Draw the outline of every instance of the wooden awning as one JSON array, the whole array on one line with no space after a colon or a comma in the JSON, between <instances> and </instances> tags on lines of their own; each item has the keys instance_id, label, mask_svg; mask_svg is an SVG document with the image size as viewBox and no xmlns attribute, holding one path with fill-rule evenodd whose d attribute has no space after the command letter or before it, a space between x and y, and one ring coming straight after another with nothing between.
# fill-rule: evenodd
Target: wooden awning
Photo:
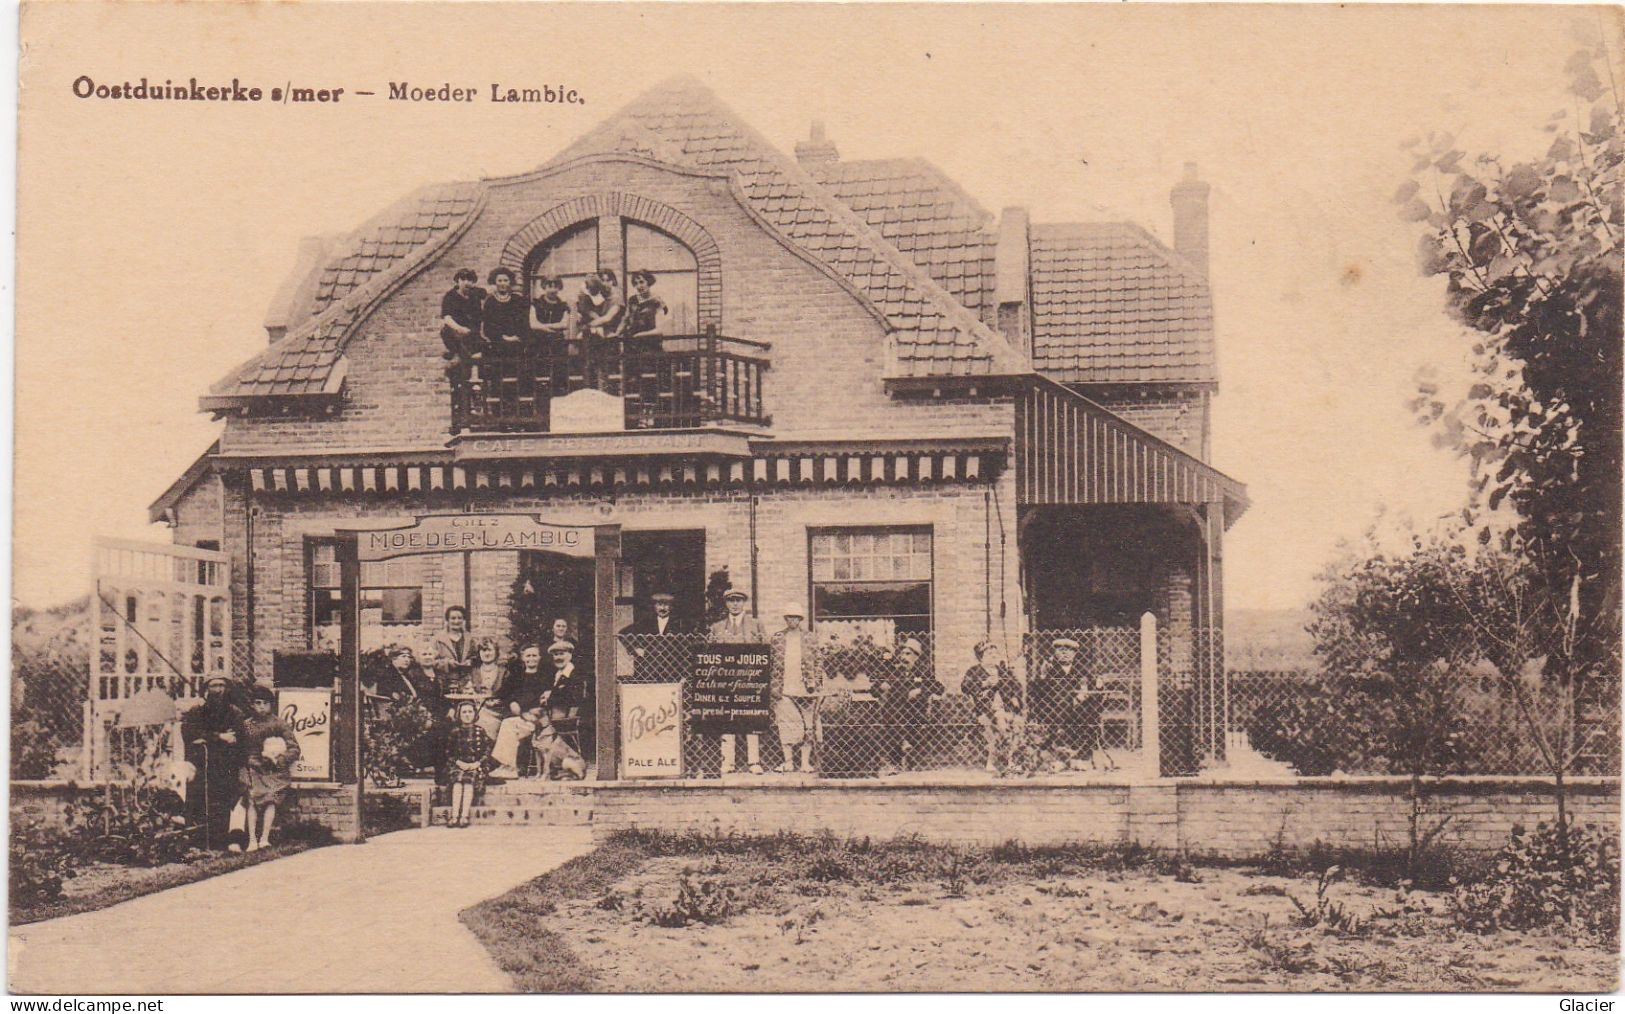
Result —
<instances>
[{"instance_id":1,"label":"wooden awning","mask_svg":"<svg viewBox=\"0 0 1625 1014\"><path fill-rule=\"evenodd\" d=\"M1056 382L1037 377L1016 399L1016 470L1017 502L1021 505L1078 505L1143 503L1180 504L1222 504L1227 528L1249 506L1245 485Z\"/></svg>"}]
</instances>

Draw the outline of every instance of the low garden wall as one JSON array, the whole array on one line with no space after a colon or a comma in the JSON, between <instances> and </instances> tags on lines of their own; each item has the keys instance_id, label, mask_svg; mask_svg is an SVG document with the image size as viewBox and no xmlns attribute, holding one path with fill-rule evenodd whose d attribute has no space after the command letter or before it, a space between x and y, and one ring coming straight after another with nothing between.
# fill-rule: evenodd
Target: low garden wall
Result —
<instances>
[{"instance_id":1,"label":"low garden wall","mask_svg":"<svg viewBox=\"0 0 1625 1014\"><path fill-rule=\"evenodd\" d=\"M594 785L592 826L596 837L631 828L710 833L770 834L777 832L882 838L912 834L938 841L985 845L1015 840L1031 845L1085 842L1129 843L1237 858L1261 855L1275 846L1302 848L1315 844L1355 848L1403 846L1409 839L1409 782L1402 778L1364 777L1242 782L1166 780L1086 784L1037 780L996 785L915 785L886 781L807 785L719 786L715 781L653 784L619 783ZM1448 817L1439 844L1481 851L1498 849L1515 825L1529 827L1556 815L1550 781L1541 779L1459 778L1426 782L1424 828ZM1570 810L1578 823L1619 832L1619 778L1583 778L1570 784Z\"/></svg>"}]
</instances>

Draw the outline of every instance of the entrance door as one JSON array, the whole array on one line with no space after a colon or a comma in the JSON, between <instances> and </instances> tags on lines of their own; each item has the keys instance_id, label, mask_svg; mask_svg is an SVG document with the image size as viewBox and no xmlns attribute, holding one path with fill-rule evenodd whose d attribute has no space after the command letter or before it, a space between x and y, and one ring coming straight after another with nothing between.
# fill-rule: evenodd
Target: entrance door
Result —
<instances>
[{"instance_id":1,"label":"entrance door","mask_svg":"<svg viewBox=\"0 0 1625 1014\"><path fill-rule=\"evenodd\" d=\"M684 629L697 630L702 628L706 607L705 530L623 532L620 586L617 590L616 613L619 626L624 627L652 615L649 596L656 591L665 591L674 595L673 616Z\"/></svg>"},{"instance_id":2,"label":"entrance door","mask_svg":"<svg viewBox=\"0 0 1625 1014\"><path fill-rule=\"evenodd\" d=\"M575 662L580 671L593 675L593 692L586 693L580 716L583 756L595 757L596 680L600 677L594 655L596 628L594 616L595 577L593 560L540 551L520 551L520 573L513 598L513 632L520 642L535 639L544 651L544 664L548 664L546 653L552 640L555 620L566 621L569 637L576 643ZM614 679L613 672L600 678Z\"/></svg>"}]
</instances>

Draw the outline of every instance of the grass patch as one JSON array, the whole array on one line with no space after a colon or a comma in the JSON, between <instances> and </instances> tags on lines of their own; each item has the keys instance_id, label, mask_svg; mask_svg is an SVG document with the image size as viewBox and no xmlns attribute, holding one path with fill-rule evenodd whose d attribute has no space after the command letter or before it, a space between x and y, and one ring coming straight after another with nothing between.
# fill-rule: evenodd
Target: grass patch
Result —
<instances>
[{"instance_id":1,"label":"grass patch","mask_svg":"<svg viewBox=\"0 0 1625 1014\"><path fill-rule=\"evenodd\" d=\"M555 911L559 901L605 895L607 888L634 871L653 854L636 836L617 835L604 845L572 860L498 898L472 906L459 914L460 921L474 933L501 968L513 978L517 991L531 993L573 993L601 991L602 987L593 972L569 949L567 937L548 928L544 918Z\"/></svg>"},{"instance_id":2,"label":"grass patch","mask_svg":"<svg viewBox=\"0 0 1625 1014\"><path fill-rule=\"evenodd\" d=\"M76 879L93 880L96 886L84 892L69 894L51 901L32 905L14 905L10 913L10 925L17 926L99 910L146 895L196 882L326 845L332 841L299 840L283 842L252 853L216 854L188 863L175 863L152 868L98 864L85 868Z\"/></svg>"}]
</instances>

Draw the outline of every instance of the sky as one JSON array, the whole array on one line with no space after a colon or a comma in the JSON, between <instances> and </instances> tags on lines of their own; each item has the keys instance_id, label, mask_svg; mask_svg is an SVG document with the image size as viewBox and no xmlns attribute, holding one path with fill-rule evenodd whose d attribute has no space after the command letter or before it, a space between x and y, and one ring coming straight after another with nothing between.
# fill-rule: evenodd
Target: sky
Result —
<instances>
[{"instance_id":1,"label":"sky","mask_svg":"<svg viewBox=\"0 0 1625 1014\"><path fill-rule=\"evenodd\" d=\"M1301 608L1336 546L1382 515L1428 524L1464 504L1466 469L1413 423L1404 406L1420 367L1460 373L1467 341L1443 311L1443 281L1417 275L1415 228L1397 218L1389 199L1410 170L1402 138L1447 129L1468 152L1535 153L1548 115L1564 107L1562 64L1578 39L1611 24L1613 53L1620 54L1617 16L1589 8L852 6L774 7L368 4L336 5L36 5L23 12L20 115L14 599L46 606L87 592L91 538L99 535L167 541L166 530L146 523L146 508L210 443L220 427L195 408L204 389L265 345L264 315L304 236L347 232L417 185L530 170L645 89L676 73L696 77L786 153L818 118L845 158L920 156L936 163L990 211L1021 204L1036 222L1131 219L1171 243L1169 190L1190 160L1211 185L1211 255L1220 375L1212 463L1247 484L1253 506L1227 535L1226 588L1228 608ZM101 83L188 78L385 91L389 83L573 87L585 105L414 104L351 96L329 106L149 104L75 98L72 81L84 74Z\"/></svg>"}]
</instances>

